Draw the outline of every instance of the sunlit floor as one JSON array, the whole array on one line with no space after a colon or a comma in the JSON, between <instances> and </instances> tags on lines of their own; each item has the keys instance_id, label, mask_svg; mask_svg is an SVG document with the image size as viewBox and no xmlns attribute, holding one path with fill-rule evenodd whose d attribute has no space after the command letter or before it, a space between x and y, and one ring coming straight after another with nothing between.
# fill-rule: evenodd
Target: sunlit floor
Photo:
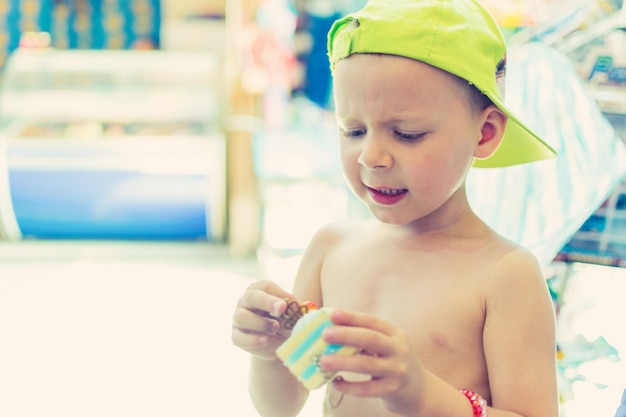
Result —
<instances>
[{"instance_id":1,"label":"sunlit floor","mask_svg":"<svg viewBox=\"0 0 626 417\"><path fill-rule=\"evenodd\" d=\"M64 242L0 242L0 417L186 416L257 416L249 403L245 384L248 356L230 344L231 315L238 296L253 279L260 278L257 262L230 259L226 248L199 243ZM308 407L302 415L311 416L318 415L316 405L311 412Z\"/></svg>"},{"instance_id":2,"label":"sunlit floor","mask_svg":"<svg viewBox=\"0 0 626 417\"><path fill-rule=\"evenodd\" d=\"M225 247L201 243L181 243L0 241L0 417L171 417L216 416L257 417L248 399L246 384L248 356L230 344L231 316L238 297L251 281L267 276L268 267L254 260L233 260ZM626 339L622 330L626 309L623 299L626 289L625 271L587 268L588 272L577 274L570 284L570 299L562 313L562 332L565 323L591 341L602 335L622 353L626 351ZM626 383L625 363L599 359L579 368L572 385L562 386L564 399L563 412L566 417L589 415L612 417ZM321 393L319 389L312 396L300 417L320 417ZM271 262L272 278L287 287L292 263L285 268Z\"/></svg>"}]
</instances>

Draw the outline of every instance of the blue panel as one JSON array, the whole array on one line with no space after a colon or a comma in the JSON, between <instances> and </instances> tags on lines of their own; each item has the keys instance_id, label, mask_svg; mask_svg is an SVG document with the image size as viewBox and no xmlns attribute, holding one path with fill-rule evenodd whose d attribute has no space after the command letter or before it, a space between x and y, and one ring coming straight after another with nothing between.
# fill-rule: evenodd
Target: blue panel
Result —
<instances>
[{"instance_id":1,"label":"blue panel","mask_svg":"<svg viewBox=\"0 0 626 417\"><path fill-rule=\"evenodd\" d=\"M121 46L125 48L133 48L138 40L148 41L157 49L160 44L161 9L160 0L117 0L117 4L120 14L120 26L116 33L108 33L103 20L107 18L103 10L103 0L90 0L85 3L79 3L72 1L66 1L65 5L68 9L69 14L65 23L55 22L55 2L51 0L31 0L36 7L36 15L30 17L36 26L35 30L49 32L53 40L67 37L69 49L81 48L96 49L106 48L109 37L121 33L124 37L124 42ZM19 46L24 20L23 9L25 5L24 0L0 0L6 3L4 7L0 7L0 29L8 36L5 45L0 45L0 71L9 54ZM86 20L79 23L78 15L80 10ZM59 27L63 28L64 33L54 33ZM149 14L149 18L143 16Z\"/></svg>"},{"instance_id":2,"label":"blue panel","mask_svg":"<svg viewBox=\"0 0 626 417\"><path fill-rule=\"evenodd\" d=\"M53 6L54 8L53 0L39 0L39 4L40 10L37 20L38 25L40 31L51 33L52 31L52 26Z\"/></svg>"},{"instance_id":3,"label":"blue panel","mask_svg":"<svg viewBox=\"0 0 626 417\"><path fill-rule=\"evenodd\" d=\"M106 40L106 33L104 27L103 17L102 10L102 0L93 0L90 2L91 10L90 9L91 17L91 31L90 35L91 39L91 43L90 47L94 49L101 49L105 46ZM78 37L82 36L79 32Z\"/></svg>"},{"instance_id":4,"label":"blue panel","mask_svg":"<svg viewBox=\"0 0 626 417\"><path fill-rule=\"evenodd\" d=\"M21 33L19 25L20 20L19 5L19 0L11 0L11 6L8 11L5 18L6 24L5 30L8 34L9 38L8 47L8 51L10 52L17 48L19 44Z\"/></svg>"},{"instance_id":5,"label":"blue panel","mask_svg":"<svg viewBox=\"0 0 626 417\"><path fill-rule=\"evenodd\" d=\"M64 171L37 169L10 169L9 176L12 200L17 221L24 237L53 238L107 238L130 239L206 239L211 233L207 217L206 194L206 177L199 175L148 175L135 172L105 171Z\"/></svg>"}]
</instances>

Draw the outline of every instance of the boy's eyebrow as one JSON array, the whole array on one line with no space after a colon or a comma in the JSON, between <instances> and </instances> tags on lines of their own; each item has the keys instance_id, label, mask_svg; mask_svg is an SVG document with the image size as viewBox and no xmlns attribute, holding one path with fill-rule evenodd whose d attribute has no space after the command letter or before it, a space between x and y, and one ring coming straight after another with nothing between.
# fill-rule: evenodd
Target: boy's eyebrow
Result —
<instances>
[{"instance_id":1,"label":"boy's eyebrow","mask_svg":"<svg viewBox=\"0 0 626 417\"><path fill-rule=\"evenodd\" d=\"M346 114L347 115L338 114L340 113L335 113L335 117L339 119L346 120L357 120L357 117L352 115Z\"/></svg>"},{"instance_id":2,"label":"boy's eyebrow","mask_svg":"<svg viewBox=\"0 0 626 417\"><path fill-rule=\"evenodd\" d=\"M379 122L382 125L387 125L396 123L409 121L414 122L422 122L426 120L426 118L419 115L414 114L410 113L410 114L403 115L403 114L391 116L388 118L384 119ZM349 115L344 116L340 115L336 115L335 118L345 123L354 122L360 123L363 121L357 117Z\"/></svg>"}]
</instances>

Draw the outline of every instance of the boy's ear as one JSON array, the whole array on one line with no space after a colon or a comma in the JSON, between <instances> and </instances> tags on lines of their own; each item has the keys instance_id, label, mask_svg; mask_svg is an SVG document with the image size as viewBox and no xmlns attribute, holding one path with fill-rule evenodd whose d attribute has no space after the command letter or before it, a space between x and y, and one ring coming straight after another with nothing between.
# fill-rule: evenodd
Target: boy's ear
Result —
<instances>
[{"instance_id":1,"label":"boy's ear","mask_svg":"<svg viewBox=\"0 0 626 417\"><path fill-rule=\"evenodd\" d=\"M483 122L480 130L481 134L481 138L478 142L475 150L474 157L478 159L486 159L492 155L500 144L504 134L508 117L504 112L494 105L491 105L484 109L479 120Z\"/></svg>"}]
</instances>

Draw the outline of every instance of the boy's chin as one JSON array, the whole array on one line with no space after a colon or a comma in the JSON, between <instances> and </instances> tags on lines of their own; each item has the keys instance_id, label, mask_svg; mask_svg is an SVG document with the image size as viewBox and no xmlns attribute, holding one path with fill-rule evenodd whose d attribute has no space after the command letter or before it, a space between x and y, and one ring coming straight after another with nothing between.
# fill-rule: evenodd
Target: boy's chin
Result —
<instances>
[{"instance_id":1,"label":"boy's chin","mask_svg":"<svg viewBox=\"0 0 626 417\"><path fill-rule=\"evenodd\" d=\"M384 213L380 213L370 209L374 217L375 218L382 223L399 226L407 225L411 223L417 219L411 218L398 216L394 216Z\"/></svg>"}]
</instances>

